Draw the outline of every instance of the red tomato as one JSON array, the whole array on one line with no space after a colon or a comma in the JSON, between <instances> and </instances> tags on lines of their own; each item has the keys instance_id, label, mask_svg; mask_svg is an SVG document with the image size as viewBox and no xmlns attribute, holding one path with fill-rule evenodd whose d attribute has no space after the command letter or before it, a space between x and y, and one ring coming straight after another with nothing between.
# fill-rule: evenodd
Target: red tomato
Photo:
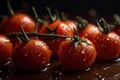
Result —
<instances>
[{"instance_id":1,"label":"red tomato","mask_svg":"<svg viewBox=\"0 0 120 80\"><path fill-rule=\"evenodd\" d=\"M0 29L0 34L5 34L15 32L20 32L21 31L20 28L22 26L24 28L25 32L33 32L35 29L35 23L32 19L32 18L25 14L19 13L17 14L14 15L14 16L4 19L3 24L2 22L2 27ZM16 39L12 37L13 38L10 38L13 43L17 41L17 39Z\"/></svg>"},{"instance_id":2,"label":"red tomato","mask_svg":"<svg viewBox=\"0 0 120 80\"><path fill-rule=\"evenodd\" d=\"M26 32L33 32L35 28L35 23L32 19L32 18L25 14L19 13L17 14L16 14L13 16L9 18L5 21L4 22L3 24L0 32L4 34L14 32L20 32L20 27L22 26Z\"/></svg>"},{"instance_id":3,"label":"red tomato","mask_svg":"<svg viewBox=\"0 0 120 80\"><path fill-rule=\"evenodd\" d=\"M113 32L111 32L104 34L105 33L98 34L95 39L94 42L95 48L96 46L97 56L98 61L99 60L106 61L115 59L119 57L120 53L120 38L117 34Z\"/></svg>"},{"instance_id":4,"label":"red tomato","mask_svg":"<svg viewBox=\"0 0 120 80\"><path fill-rule=\"evenodd\" d=\"M97 55L97 59L103 61L107 61L115 59L119 57L120 53L120 38L117 34L112 31L110 31L110 28L106 21L102 18L97 21L98 26L100 29L102 33L98 34L95 39L94 42L93 42L96 48L98 54Z\"/></svg>"},{"instance_id":5,"label":"red tomato","mask_svg":"<svg viewBox=\"0 0 120 80\"><path fill-rule=\"evenodd\" d=\"M47 64L48 64L50 59L51 53L51 52L46 44L46 43L43 42L43 41L36 39L31 39L31 40L25 43L21 43L16 45L14 49L12 57L13 61L13 62L18 69L26 70L35 71L33 70L38 70L43 67Z\"/></svg>"},{"instance_id":6,"label":"red tomato","mask_svg":"<svg viewBox=\"0 0 120 80\"><path fill-rule=\"evenodd\" d=\"M51 34L51 32L47 31L46 27L50 28L52 30L52 34L54 34L66 36L72 36L70 37L74 36L74 28L72 27L70 27L65 23L61 21L57 21L55 22L54 22L48 25L49 26L45 26L38 32L40 33L44 33ZM64 39L59 38L55 39L54 40L54 44L52 43L52 39L50 38L51 39L45 38L44 37L44 41L45 41L52 51L53 55L56 55L60 44ZM56 29L57 27L57 31ZM55 32L55 30L56 30L56 31ZM40 39L41 39L41 38L40 37ZM49 40L46 40L47 39Z\"/></svg>"},{"instance_id":7,"label":"red tomato","mask_svg":"<svg viewBox=\"0 0 120 80\"><path fill-rule=\"evenodd\" d=\"M12 48L13 46L11 42L6 36L2 35L0 35L0 64L5 62L9 59L11 58L12 54Z\"/></svg>"},{"instance_id":8,"label":"red tomato","mask_svg":"<svg viewBox=\"0 0 120 80\"><path fill-rule=\"evenodd\" d=\"M86 41L87 42L79 42L75 47L75 44L70 40L66 40L62 42L59 48L58 53L59 58L62 65L65 69L70 70L80 70L85 69L91 67L94 62L95 62L96 56L96 50L94 46L89 40L85 39L82 39Z\"/></svg>"},{"instance_id":9,"label":"red tomato","mask_svg":"<svg viewBox=\"0 0 120 80\"><path fill-rule=\"evenodd\" d=\"M67 21L64 21L68 26L72 28L76 28L76 25L74 21L70 20L65 20Z\"/></svg>"},{"instance_id":10,"label":"red tomato","mask_svg":"<svg viewBox=\"0 0 120 80\"><path fill-rule=\"evenodd\" d=\"M96 25L92 24L88 24L85 28L86 29L82 29L78 28L78 30L79 36L83 36L87 38L93 42L93 41L97 34L101 33Z\"/></svg>"}]
</instances>

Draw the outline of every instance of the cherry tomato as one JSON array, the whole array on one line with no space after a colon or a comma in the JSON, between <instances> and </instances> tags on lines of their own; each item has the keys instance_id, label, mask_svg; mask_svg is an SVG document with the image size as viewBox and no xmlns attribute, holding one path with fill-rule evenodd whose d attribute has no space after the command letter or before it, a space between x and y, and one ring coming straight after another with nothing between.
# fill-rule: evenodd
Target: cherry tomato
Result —
<instances>
[{"instance_id":1,"label":"cherry tomato","mask_svg":"<svg viewBox=\"0 0 120 80\"><path fill-rule=\"evenodd\" d=\"M0 27L0 32L1 34L5 34L15 32L20 32L20 30L21 32L20 27L23 27L26 33L27 32L33 32L35 29L35 23L32 19L32 18L25 14L19 13L17 14L15 14L15 15L4 20L1 29ZM12 37L10 37L10 38L13 43L18 42L18 40L16 38Z\"/></svg>"},{"instance_id":2,"label":"cherry tomato","mask_svg":"<svg viewBox=\"0 0 120 80\"><path fill-rule=\"evenodd\" d=\"M68 70L81 70L91 67L94 62L95 62L96 56L96 50L94 46L91 41L88 40L84 38L85 39L81 38L86 41L84 42L79 42L77 45L73 44L74 43L70 40L66 40L62 42L59 48L58 53L59 59L63 67Z\"/></svg>"},{"instance_id":3,"label":"cherry tomato","mask_svg":"<svg viewBox=\"0 0 120 80\"><path fill-rule=\"evenodd\" d=\"M74 30L73 26L72 28L67 25L67 24L63 22L58 21L56 22L51 24L47 26L45 26L38 32L40 33L44 33L51 34L55 35L54 34L66 36L72 36L70 37L74 36ZM54 39L44 38L44 42L45 41L52 51L53 55L57 55L57 53L60 43L65 39L57 38L56 39L52 38ZM46 27L47 29L47 27L51 29L51 32L47 31ZM52 40L54 40L54 44L53 45ZM40 39L41 39L41 38L40 37ZM48 40L47 41L47 39L48 39Z\"/></svg>"},{"instance_id":4,"label":"cherry tomato","mask_svg":"<svg viewBox=\"0 0 120 80\"><path fill-rule=\"evenodd\" d=\"M2 22L2 26L0 30L1 35L2 34L5 34L13 32L20 32L20 30L21 32L20 27L23 27L26 32L30 32L34 31L35 27L35 23L32 18L28 15L23 13L15 13L13 9L12 8L11 4L9 0L6 1L8 9L8 10L11 16L8 16L4 18Z\"/></svg>"},{"instance_id":5,"label":"cherry tomato","mask_svg":"<svg viewBox=\"0 0 120 80\"><path fill-rule=\"evenodd\" d=\"M97 54L97 59L103 61L107 61L115 59L119 57L120 53L120 38L117 34L112 31L110 31L109 27L103 18L102 18L99 20L98 21L99 28L100 26L101 28L102 33L98 34L95 39L94 42L93 42L96 48Z\"/></svg>"},{"instance_id":6,"label":"cherry tomato","mask_svg":"<svg viewBox=\"0 0 120 80\"><path fill-rule=\"evenodd\" d=\"M100 34L100 31L96 25L90 23L89 24L87 20L80 18L82 17L77 17L77 24L78 32L80 37L83 36L87 38L93 42L94 39L99 32Z\"/></svg>"},{"instance_id":7,"label":"cherry tomato","mask_svg":"<svg viewBox=\"0 0 120 80\"><path fill-rule=\"evenodd\" d=\"M119 50L120 46L120 38L116 33L112 32L105 34L98 34L95 39L94 42L95 48L96 46L97 56L98 61L99 60L106 61L115 59L119 57L120 53L120 48Z\"/></svg>"},{"instance_id":8,"label":"cherry tomato","mask_svg":"<svg viewBox=\"0 0 120 80\"><path fill-rule=\"evenodd\" d=\"M0 32L4 34L14 32L20 32L20 27L22 26L26 32L33 32L35 28L35 23L32 19L32 18L27 15L22 13L17 13L19 14L16 14L13 16L4 21L4 22L0 30L2 30Z\"/></svg>"},{"instance_id":9,"label":"cherry tomato","mask_svg":"<svg viewBox=\"0 0 120 80\"><path fill-rule=\"evenodd\" d=\"M71 20L68 20L64 21L70 28L77 28L75 22Z\"/></svg>"},{"instance_id":10,"label":"cherry tomato","mask_svg":"<svg viewBox=\"0 0 120 80\"><path fill-rule=\"evenodd\" d=\"M24 70L35 71L33 70L38 70L43 67L47 64L48 64L50 59L51 53L51 51L50 51L48 46L43 41L36 39L32 39L27 42L25 43L20 43L15 46L12 57L13 61L14 65L15 63L16 68Z\"/></svg>"},{"instance_id":11,"label":"cherry tomato","mask_svg":"<svg viewBox=\"0 0 120 80\"><path fill-rule=\"evenodd\" d=\"M96 36L96 35L100 33L99 29L97 28L98 27L93 24L88 24L85 29L82 30L78 29L79 35L79 36L83 36L87 38L93 42L93 41Z\"/></svg>"},{"instance_id":12,"label":"cherry tomato","mask_svg":"<svg viewBox=\"0 0 120 80\"><path fill-rule=\"evenodd\" d=\"M12 54L12 48L13 46L11 42L6 36L2 35L0 35L0 64L4 63L5 62L11 58Z\"/></svg>"}]
</instances>

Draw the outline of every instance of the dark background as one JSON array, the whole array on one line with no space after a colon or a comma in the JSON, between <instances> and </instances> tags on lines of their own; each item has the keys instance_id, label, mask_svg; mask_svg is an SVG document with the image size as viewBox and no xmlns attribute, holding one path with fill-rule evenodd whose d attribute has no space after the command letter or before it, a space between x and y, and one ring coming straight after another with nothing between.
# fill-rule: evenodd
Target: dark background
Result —
<instances>
[{"instance_id":1,"label":"dark background","mask_svg":"<svg viewBox=\"0 0 120 80\"><path fill-rule=\"evenodd\" d=\"M97 16L95 15L100 16L109 17L116 13L120 14L118 13L120 13L120 9L119 7L120 1L118 0L10 0L12 6L15 11L22 10L28 12L29 14L33 14L31 12L31 6L37 7L36 8L39 14L44 14L46 6L50 6L50 8L55 9L57 9L59 11L63 11L69 13L73 15L81 15L87 18L89 15L94 17L94 15ZM8 8L7 10L6 0L0 0L0 14L8 14ZM91 13L92 11L92 15Z\"/></svg>"}]
</instances>

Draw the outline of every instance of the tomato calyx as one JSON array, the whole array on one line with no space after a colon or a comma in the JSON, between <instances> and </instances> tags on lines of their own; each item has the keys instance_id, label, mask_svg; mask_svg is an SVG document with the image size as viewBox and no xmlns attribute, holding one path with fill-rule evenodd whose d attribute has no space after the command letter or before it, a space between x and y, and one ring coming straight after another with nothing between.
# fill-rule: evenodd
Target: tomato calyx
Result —
<instances>
[{"instance_id":1,"label":"tomato calyx","mask_svg":"<svg viewBox=\"0 0 120 80\"><path fill-rule=\"evenodd\" d=\"M53 14L50 9L51 8L47 7L46 8L49 14L49 16L51 20L51 22L53 22L57 20L57 18L56 14Z\"/></svg>"},{"instance_id":2,"label":"tomato calyx","mask_svg":"<svg viewBox=\"0 0 120 80\"><path fill-rule=\"evenodd\" d=\"M79 16L77 17L76 17L78 28L83 29L85 29L88 24L88 21Z\"/></svg>"},{"instance_id":3,"label":"tomato calyx","mask_svg":"<svg viewBox=\"0 0 120 80\"><path fill-rule=\"evenodd\" d=\"M33 12L35 17L35 28L34 32L36 32L37 34L38 29L38 25L40 22L41 25L46 24L44 23L46 22L39 18L39 17L35 8L36 7L32 7Z\"/></svg>"},{"instance_id":4,"label":"tomato calyx","mask_svg":"<svg viewBox=\"0 0 120 80\"><path fill-rule=\"evenodd\" d=\"M51 34L55 35L57 32L58 27L56 27L53 31L50 27L46 27L46 31L47 30L49 34Z\"/></svg>"},{"instance_id":5,"label":"tomato calyx","mask_svg":"<svg viewBox=\"0 0 120 80\"><path fill-rule=\"evenodd\" d=\"M11 5L10 0L7 0L6 3L8 8L9 14L10 15L0 15L0 19L6 18L14 16L15 13L14 10L13 10Z\"/></svg>"},{"instance_id":6,"label":"tomato calyx","mask_svg":"<svg viewBox=\"0 0 120 80\"><path fill-rule=\"evenodd\" d=\"M78 34L76 29L74 29L74 33L75 33L74 37L71 38L71 40L74 44L74 45L76 48L78 44L82 42L87 43L88 45L87 41L86 41L79 37L79 34Z\"/></svg>"},{"instance_id":7,"label":"tomato calyx","mask_svg":"<svg viewBox=\"0 0 120 80\"><path fill-rule=\"evenodd\" d=\"M46 31L47 30L49 34L53 35L57 35L57 31L58 27L56 27L53 31L50 27L46 27ZM46 40L51 40L52 44L56 43L55 42L55 38L57 37L48 37L44 40L48 41Z\"/></svg>"},{"instance_id":8,"label":"tomato calyx","mask_svg":"<svg viewBox=\"0 0 120 80\"><path fill-rule=\"evenodd\" d=\"M8 9L11 17L12 16L15 14L15 13L13 9L12 8L11 3L10 5L10 0L7 0Z\"/></svg>"},{"instance_id":9,"label":"tomato calyx","mask_svg":"<svg viewBox=\"0 0 120 80\"><path fill-rule=\"evenodd\" d=\"M20 35L16 33L17 35L17 39L18 37L19 41L24 42L28 42L30 40L26 33L25 32L23 28L24 27L20 27L21 31L23 35Z\"/></svg>"},{"instance_id":10,"label":"tomato calyx","mask_svg":"<svg viewBox=\"0 0 120 80\"><path fill-rule=\"evenodd\" d=\"M110 32L110 28L106 21L102 18L98 20L97 21L98 28L102 33L106 33Z\"/></svg>"},{"instance_id":11,"label":"tomato calyx","mask_svg":"<svg viewBox=\"0 0 120 80\"><path fill-rule=\"evenodd\" d=\"M67 19L65 14L62 10L61 15L62 22L63 21L67 20Z\"/></svg>"},{"instance_id":12,"label":"tomato calyx","mask_svg":"<svg viewBox=\"0 0 120 80\"><path fill-rule=\"evenodd\" d=\"M116 26L120 26L120 16L118 14L114 14L113 17L115 20L115 24Z\"/></svg>"}]
</instances>

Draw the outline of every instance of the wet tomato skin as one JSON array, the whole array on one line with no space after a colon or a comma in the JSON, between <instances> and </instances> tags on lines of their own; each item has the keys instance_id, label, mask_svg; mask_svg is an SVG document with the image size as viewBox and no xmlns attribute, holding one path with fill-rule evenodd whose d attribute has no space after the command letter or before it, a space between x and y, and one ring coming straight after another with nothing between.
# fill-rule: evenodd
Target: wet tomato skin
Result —
<instances>
[{"instance_id":1,"label":"wet tomato skin","mask_svg":"<svg viewBox=\"0 0 120 80\"><path fill-rule=\"evenodd\" d=\"M93 43L94 43L95 47L96 47L97 55L97 60L106 61L112 60L118 58L120 54L120 38L117 34L113 32L111 32L104 34L102 33L97 35Z\"/></svg>"},{"instance_id":2,"label":"wet tomato skin","mask_svg":"<svg viewBox=\"0 0 120 80\"><path fill-rule=\"evenodd\" d=\"M11 58L12 54L12 50L13 46L11 42L6 36L2 35L0 35L0 64L1 64L5 62Z\"/></svg>"},{"instance_id":3,"label":"wet tomato skin","mask_svg":"<svg viewBox=\"0 0 120 80\"><path fill-rule=\"evenodd\" d=\"M95 38L97 34L101 33L96 25L92 24L89 23L86 27L87 28L83 29L78 28L78 32L80 37L83 36L87 38L93 42L93 41Z\"/></svg>"},{"instance_id":4,"label":"wet tomato skin","mask_svg":"<svg viewBox=\"0 0 120 80\"><path fill-rule=\"evenodd\" d=\"M32 71L37 70L41 70L39 69L45 66L45 65L49 63L50 58L51 54L51 52L46 44L47 43L45 43L42 41L37 39L37 40L35 39L30 40L29 42L25 43L18 43L15 47L14 49L12 58L14 63L16 67L17 68L19 69Z\"/></svg>"},{"instance_id":5,"label":"wet tomato skin","mask_svg":"<svg viewBox=\"0 0 120 80\"><path fill-rule=\"evenodd\" d=\"M47 26L45 26L42 28L41 29L39 32L40 33L51 34L45 29L48 27L54 31L57 27L56 33L55 31L54 34L56 35L69 36L73 37L74 35L74 31L73 27L70 27L65 23L61 21L58 21L54 22L50 24ZM54 38L54 44L52 43L52 39L51 38L49 39L45 37L43 38L44 37L39 37L39 39L43 39L41 40L45 41L52 51L53 55L55 55L56 57L58 49L60 44L62 44L60 43L66 39L60 38ZM46 24L45 23L45 25L46 25Z\"/></svg>"},{"instance_id":6,"label":"wet tomato skin","mask_svg":"<svg viewBox=\"0 0 120 80\"><path fill-rule=\"evenodd\" d=\"M87 43L88 41L88 44L83 42L79 43L77 46L73 46L75 45L69 40L65 40L67 41L63 41L60 46L58 51L58 55L61 63L64 68L68 70L81 70L91 67L91 66L95 61L96 57L96 53L97 54L94 46L88 39Z\"/></svg>"},{"instance_id":7,"label":"wet tomato skin","mask_svg":"<svg viewBox=\"0 0 120 80\"><path fill-rule=\"evenodd\" d=\"M14 32L21 32L20 27L24 27L22 28L26 31L24 32L33 32L35 29L35 23L31 17L26 14L20 13L18 13L10 17L5 17L2 22L2 24L0 28L0 34L6 34ZM15 37L9 37L12 43L14 43L18 42L18 39Z\"/></svg>"},{"instance_id":8,"label":"wet tomato skin","mask_svg":"<svg viewBox=\"0 0 120 80\"><path fill-rule=\"evenodd\" d=\"M20 30L21 32L20 27L23 27L26 32L30 32L34 31L35 27L35 23L32 18L25 14L21 13L18 13L12 16L13 17L8 17L7 20L3 21L2 25L1 30L0 32L4 34L14 32L20 32Z\"/></svg>"}]
</instances>

